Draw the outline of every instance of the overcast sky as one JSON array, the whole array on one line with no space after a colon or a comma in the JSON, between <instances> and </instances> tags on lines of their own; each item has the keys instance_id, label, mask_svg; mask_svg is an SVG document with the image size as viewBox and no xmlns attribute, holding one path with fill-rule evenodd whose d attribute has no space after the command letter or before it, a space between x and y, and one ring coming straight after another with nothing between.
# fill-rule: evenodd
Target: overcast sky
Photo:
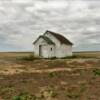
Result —
<instances>
[{"instance_id":1,"label":"overcast sky","mask_svg":"<svg viewBox=\"0 0 100 100\"><path fill-rule=\"evenodd\" d=\"M16 51L25 50L25 51L34 49L33 48L32 43L39 35L43 33L47 30L50 30L55 32L60 33L70 40L74 43L74 50L100 50L100 1L98 0L0 0L0 51Z\"/></svg>"}]
</instances>

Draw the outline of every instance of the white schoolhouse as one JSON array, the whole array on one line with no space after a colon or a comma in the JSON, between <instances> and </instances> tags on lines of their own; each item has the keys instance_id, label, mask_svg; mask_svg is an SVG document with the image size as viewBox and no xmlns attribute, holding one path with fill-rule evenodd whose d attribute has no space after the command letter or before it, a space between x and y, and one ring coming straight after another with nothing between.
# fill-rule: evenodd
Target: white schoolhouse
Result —
<instances>
[{"instance_id":1,"label":"white schoolhouse","mask_svg":"<svg viewBox=\"0 0 100 100\"><path fill-rule=\"evenodd\" d=\"M33 45L34 43L34 53L35 55L40 57L43 58L51 58L56 57L57 58L61 58L69 56L72 56L72 47L73 43L68 40L68 39L61 35L57 33L49 31L46 31L43 35L39 36L34 42Z\"/></svg>"}]
</instances>

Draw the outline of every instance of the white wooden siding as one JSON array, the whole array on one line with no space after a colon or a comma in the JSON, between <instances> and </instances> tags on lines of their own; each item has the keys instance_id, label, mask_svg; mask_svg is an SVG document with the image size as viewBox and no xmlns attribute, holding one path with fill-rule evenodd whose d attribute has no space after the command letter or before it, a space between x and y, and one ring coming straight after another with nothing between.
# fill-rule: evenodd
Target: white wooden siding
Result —
<instances>
[{"instance_id":1,"label":"white wooden siding","mask_svg":"<svg viewBox=\"0 0 100 100\"><path fill-rule=\"evenodd\" d=\"M55 45L46 44L48 43L42 38L39 39L34 45L34 54L38 56L39 56L39 45L41 45L41 46L42 50L41 48L42 52L41 50L43 58L48 58L55 57L60 58L68 56L72 56L72 45L61 44L59 40L55 38L52 34L46 33L45 36L46 36L52 40L55 44ZM52 47L52 51L51 49Z\"/></svg>"}]
</instances>

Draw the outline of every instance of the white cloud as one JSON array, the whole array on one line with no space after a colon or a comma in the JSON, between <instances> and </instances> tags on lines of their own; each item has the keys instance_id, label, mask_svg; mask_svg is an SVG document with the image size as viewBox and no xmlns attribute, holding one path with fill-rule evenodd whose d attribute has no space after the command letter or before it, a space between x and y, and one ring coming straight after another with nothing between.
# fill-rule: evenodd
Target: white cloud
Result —
<instances>
[{"instance_id":1,"label":"white cloud","mask_svg":"<svg viewBox=\"0 0 100 100\"><path fill-rule=\"evenodd\" d=\"M13 3L25 4L32 2L32 0L12 0Z\"/></svg>"},{"instance_id":2,"label":"white cloud","mask_svg":"<svg viewBox=\"0 0 100 100\"><path fill-rule=\"evenodd\" d=\"M32 46L32 44L31 44L38 35L43 33L44 31L48 29L49 30L56 31L56 32L64 34L67 37L73 42L74 42L75 46L82 44L86 44L87 41L92 44L93 43L100 43L100 39L98 39L100 30L100 6L100 2L93 0L91 1L95 1L92 3L88 0L46 0L48 1L44 0L0 0L0 43L4 45L4 43L9 46L12 47L11 50L14 46L16 47L20 47L23 49L31 48ZM6 41L2 41L3 38Z\"/></svg>"},{"instance_id":3,"label":"white cloud","mask_svg":"<svg viewBox=\"0 0 100 100\"><path fill-rule=\"evenodd\" d=\"M36 2L34 6L35 6L36 9L59 9L66 8L68 6L68 2L66 1L61 2L63 1L54 1L42 2L38 1L40 2Z\"/></svg>"},{"instance_id":4,"label":"white cloud","mask_svg":"<svg viewBox=\"0 0 100 100\"><path fill-rule=\"evenodd\" d=\"M36 10L58 10L63 9L67 7L68 7L68 2L66 1L59 1L55 0L57 1L53 0L55 1L42 2L44 1L38 1L34 2L33 6L30 6L26 7L26 10L30 12L32 12Z\"/></svg>"},{"instance_id":5,"label":"white cloud","mask_svg":"<svg viewBox=\"0 0 100 100\"><path fill-rule=\"evenodd\" d=\"M70 13L68 13L69 15L68 14L69 18L73 18L77 19L78 18L82 18L87 16L89 12L88 6L86 2L81 0L74 0L76 1L71 1L70 3L69 10L68 12Z\"/></svg>"},{"instance_id":6,"label":"white cloud","mask_svg":"<svg viewBox=\"0 0 100 100\"><path fill-rule=\"evenodd\" d=\"M99 41L95 39L89 39L88 42L92 44L97 44Z\"/></svg>"},{"instance_id":7,"label":"white cloud","mask_svg":"<svg viewBox=\"0 0 100 100\"><path fill-rule=\"evenodd\" d=\"M34 6L30 6L25 8L27 9L26 10L29 12L33 12L35 10Z\"/></svg>"},{"instance_id":8,"label":"white cloud","mask_svg":"<svg viewBox=\"0 0 100 100\"><path fill-rule=\"evenodd\" d=\"M87 31L96 32L97 29L95 27L91 26L87 28ZM91 34L91 33L90 32L90 34Z\"/></svg>"},{"instance_id":9,"label":"white cloud","mask_svg":"<svg viewBox=\"0 0 100 100\"><path fill-rule=\"evenodd\" d=\"M4 11L6 9L2 6L0 6L0 11Z\"/></svg>"}]
</instances>

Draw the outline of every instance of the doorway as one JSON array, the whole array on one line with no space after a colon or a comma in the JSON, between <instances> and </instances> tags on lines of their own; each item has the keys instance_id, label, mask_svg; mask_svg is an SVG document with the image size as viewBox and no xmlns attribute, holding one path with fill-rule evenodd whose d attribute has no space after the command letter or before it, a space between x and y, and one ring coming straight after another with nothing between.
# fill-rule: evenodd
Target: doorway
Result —
<instances>
[{"instance_id":1,"label":"doorway","mask_svg":"<svg viewBox=\"0 0 100 100\"><path fill-rule=\"evenodd\" d=\"M42 45L39 45L39 56L42 57Z\"/></svg>"}]
</instances>

